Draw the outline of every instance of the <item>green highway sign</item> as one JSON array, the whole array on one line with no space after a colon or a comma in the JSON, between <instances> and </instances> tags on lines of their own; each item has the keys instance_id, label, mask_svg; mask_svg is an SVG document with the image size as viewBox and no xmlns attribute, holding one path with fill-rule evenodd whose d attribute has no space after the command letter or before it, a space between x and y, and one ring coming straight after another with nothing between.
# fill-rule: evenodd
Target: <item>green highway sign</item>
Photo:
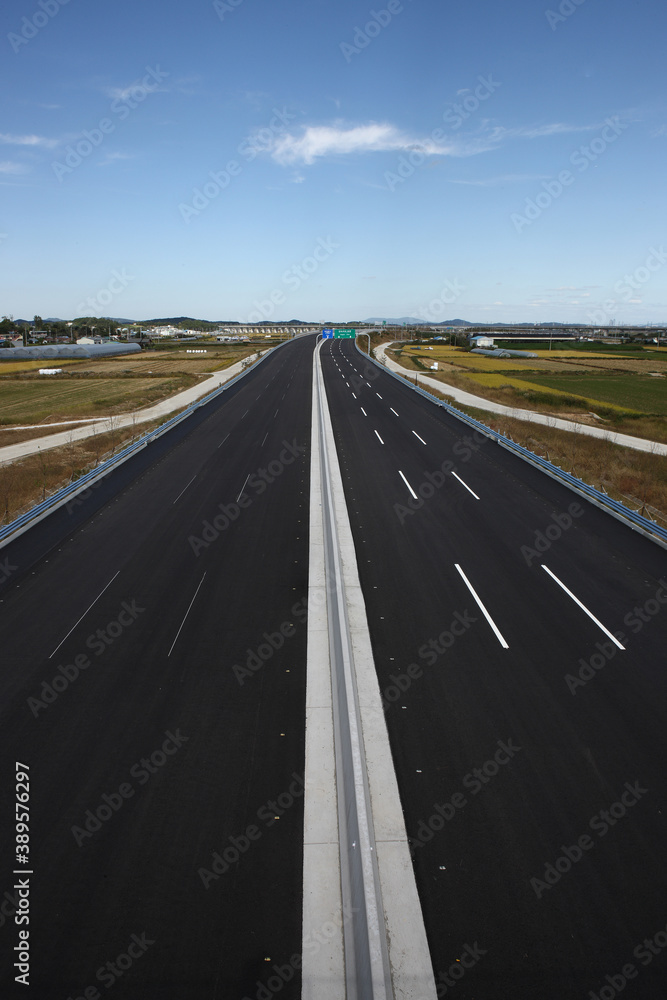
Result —
<instances>
[{"instance_id":1,"label":"green highway sign","mask_svg":"<svg viewBox=\"0 0 667 1000\"><path fill-rule=\"evenodd\" d=\"M334 337L337 339L356 338L356 329L334 329Z\"/></svg>"}]
</instances>

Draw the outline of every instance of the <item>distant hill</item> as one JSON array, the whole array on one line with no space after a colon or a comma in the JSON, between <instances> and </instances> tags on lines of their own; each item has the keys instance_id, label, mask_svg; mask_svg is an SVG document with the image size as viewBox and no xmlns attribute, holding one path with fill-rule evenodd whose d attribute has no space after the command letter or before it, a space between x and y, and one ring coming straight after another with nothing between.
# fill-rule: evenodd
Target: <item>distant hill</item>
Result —
<instances>
[{"instance_id":1,"label":"distant hill","mask_svg":"<svg viewBox=\"0 0 667 1000\"><path fill-rule=\"evenodd\" d=\"M216 325L220 323L227 325L238 325L237 321L231 321L227 320L221 321L213 321L198 319L191 317L181 316L179 317L155 318L142 320L140 324L148 324L169 325L176 326L182 323L188 324L191 323L206 323L212 325Z\"/></svg>"},{"instance_id":2,"label":"distant hill","mask_svg":"<svg viewBox=\"0 0 667 1000\"><path fill-rule=\"evenodd\" d=\"M374 324L383 322L389 325L400 325L421 326L425 325L434 326L466 326L477 325L461 319L454 319L435 323L421 318L406 316L397 318L379 317L374 317L364 320L365 323Z\"/></svg>"},{"instance_id":3,"label":"distant hill","mask_svg":"<svg viewBox=\"0 0 667 1000\"><path fill-rule=\"evenodd\" d=\"M381 323L400 325L429 326L435 327L439 326L446 327L455 326L462 327L469 326L499 329L515 329L538 330L547 328L568 328L582 324L543 321L541 324L527 323L491 323L486 320L473 322L458 318L454 319L436 322L431 322L413 317L390 318L386 317L375 317L363 321L370 324Z\"/></svg>"}]
</instances>

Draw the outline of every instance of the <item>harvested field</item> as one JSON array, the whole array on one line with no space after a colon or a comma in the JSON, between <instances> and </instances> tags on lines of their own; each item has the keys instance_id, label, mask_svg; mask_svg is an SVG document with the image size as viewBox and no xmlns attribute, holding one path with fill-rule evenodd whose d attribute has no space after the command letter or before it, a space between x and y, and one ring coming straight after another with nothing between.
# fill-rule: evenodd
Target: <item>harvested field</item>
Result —
<instances>
[{"instance_id":1,"label":"harvested field","mask_svg":"<svg viewBox=\"0 0 667 1000\"><path fill-rule=\"evenodd\" d=\"M35 424L48 419L63 420L70 418L102 416L109 412L117 413L124 412L152 403L181 388L186 388L185 380L174 378L80 379L63 376L0 379L0 424Z\"/></svg>"}]
</instances>

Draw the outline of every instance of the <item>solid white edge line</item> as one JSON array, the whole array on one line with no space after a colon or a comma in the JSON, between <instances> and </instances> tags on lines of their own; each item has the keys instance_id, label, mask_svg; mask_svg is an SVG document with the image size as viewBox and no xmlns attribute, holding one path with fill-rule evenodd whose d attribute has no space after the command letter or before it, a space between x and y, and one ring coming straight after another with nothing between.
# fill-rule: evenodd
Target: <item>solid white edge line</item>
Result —
<instances>
[{"instance_id":1,"label":"solid white edge line","mask_svg":"<svg viewBox=\"0 0 667 1000\"><path fill-rule=\"evenodd\" d=\"M400 475L414 499L418 499L418 497L405 476L401 470L398 470Z\"/></svg>"},{"instance_id":2,"label":"solid white edge line","mask_svg":"<svg viewBox=\"0 0 667 1000\"><path fill-rule=\"evenodd\" d=\"M69 636L83 619L120 573L120 569L114 576L86 610L53 651L48 658L52 658Z\"/></svg>"},{"instance_id":3,"label":"solid white edge line","mask_svg":"<svg viewBox=\"0 0 667 1000\"><path fill-rule=\"evenodd\" d=\"M502 635L471 584L464 572L459 564L455 564L455 567L463 579L498 640L503 648L508 649L509 645Z\"/></svg>"},{"instance_id":4,"label":"solid white edge line","mask_svg":"<svg viewBox=\"0 0 667 1000\"><path fill-rule=\"evenodd\" d=\"M426 445L426 443L420 436L417 432L413 430L412 433L420 440L422 444Z\"/></svg>"},{"instance_id":5,"label":"solid white edge line","mask_svg":"<svg viewBox=\"0 0 667 1000\"><path fill-rule=\"evenodd\" d=\"M369 634L365 598L361 587L357 560L328 405L324 411L330 455L330 467L340 548L340 560L343 574L360 712L374 827L377 859L388 942L393 988L396 1000L436 1000L436 988L420 900L418 895L401 804ZM318 993L312 995L314 1000L320 1000Z\"/></svg>"},{"instance_id":6,"label":"solid white edge line","mask_svg":"<svg viewBox=\"0 0 667 1000\"><path fill-rule=\"evenodd\" d=\"M375 433L378 438L380 442L380 443L384 445L384 442L377 430L375 430Z\"/></svg>"},{"instance_id":7,"label":"solid white edge line","mask_svg":"<svg viewBox=\"0 0 667 1000\"><path fill-rule=\"evenodd\" d=\"M189 487L196 477L196 473L192 478L179 494L172 503L173 504L174 504L178 501L185 491Z\"/></svg>"},{"instance_id":8,"label":"solid white edge line","mask_svg":"<svg viewBox=\"0 0 667 1000\"><path fill-rule=\"evenodd\" d=\"M619 649L625 651L625 648L615 637L596 617L568 588L546 565L541 564L542 567L568 595L609 638Z\"/></svg>"},{"instance_id":9,"label":"solid white edge line","mask_svg":"<svg viewBox=\"0 0 667 1000\"><path fill-rule=\"evenodd\" d=\"M480 497L459 477L456 473L452 471L452 475L476 498L474 499L480 500Z\"/></svg>"},{"instance_id":10,"label":"solid white edge line","mask_svg":"<svg viewBox=\"0 0 667 1000\"><path fill-rule=\"evenodd\" d=\"M193 605L197 595L206 575L205 571L187 610L171 647L167 655L169 658L174 647L191 609Z\"/></svg>"}]
</instances>

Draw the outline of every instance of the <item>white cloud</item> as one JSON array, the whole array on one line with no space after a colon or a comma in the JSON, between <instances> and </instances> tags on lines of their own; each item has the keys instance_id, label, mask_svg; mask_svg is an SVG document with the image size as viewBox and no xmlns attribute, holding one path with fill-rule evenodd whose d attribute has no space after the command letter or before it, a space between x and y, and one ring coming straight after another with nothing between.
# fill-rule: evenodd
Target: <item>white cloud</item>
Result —
<instances>
[{"instance_id":1,"label":"white cloud","mask_svg":"<svg viewBox=\"0 0 667 1000\"><path fill-rule=\"evenodd\" d=\"M9 145L52 148L58 145L58 140L48 138L36 135L17 135L5 133L0 133L0 142Z\"/></svg>"}]
</instances>

